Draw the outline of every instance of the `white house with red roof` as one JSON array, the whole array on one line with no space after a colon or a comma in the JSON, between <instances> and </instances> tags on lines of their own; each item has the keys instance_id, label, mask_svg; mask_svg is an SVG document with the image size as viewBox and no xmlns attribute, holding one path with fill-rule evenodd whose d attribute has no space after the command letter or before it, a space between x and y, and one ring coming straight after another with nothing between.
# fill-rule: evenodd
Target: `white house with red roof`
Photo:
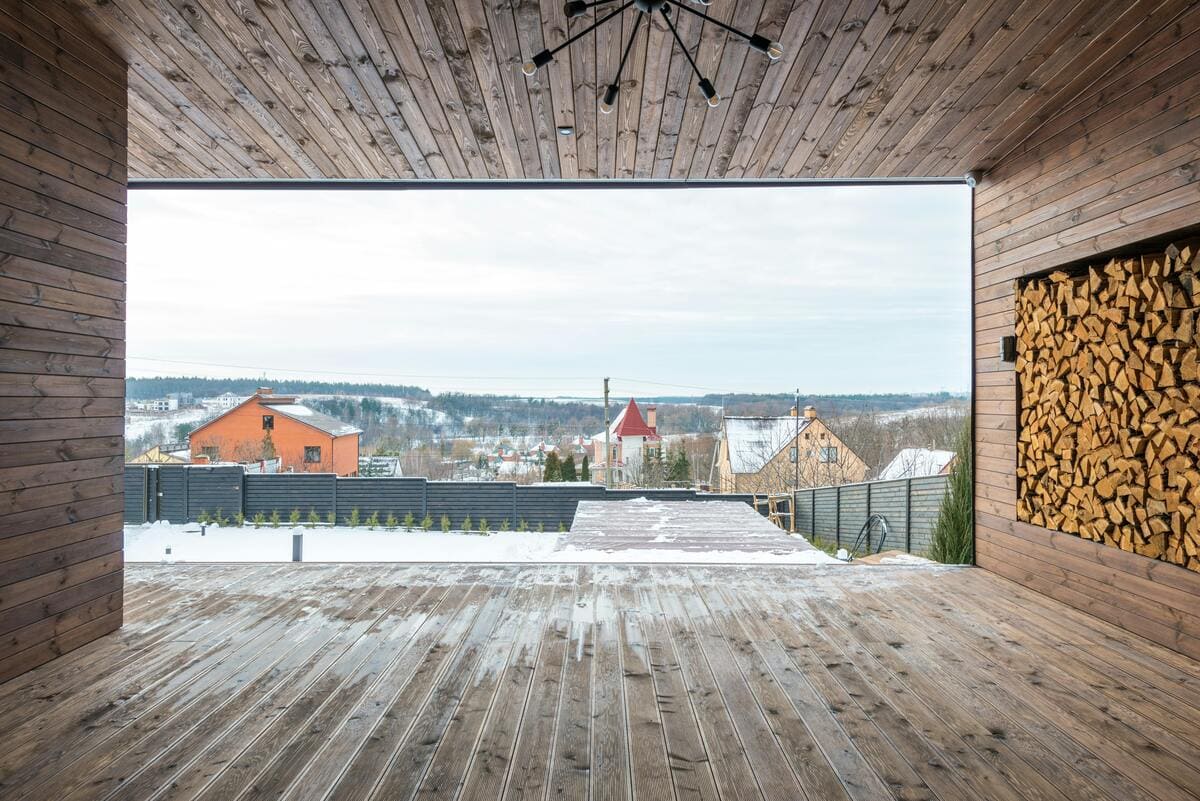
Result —
<instances>
[{"instance_id":1,"label":"white house with red roof","mask_svg":"<svg viewBox=\"0 0 1200 801\"><path fill-rule=\"evenodd\" d=\"M612 480L616 484L634 481L641 475L641 468L647 459L660 457L662 453L662 439L656 429L656 406L647 406L645 418L635 400L631 398L627 406L618 414L609 427L609 453L605 455L605 435L603 431L591 437L591 478L594 483L604 483L606 470L611 458Z\"/></svg>"}]
</instances>

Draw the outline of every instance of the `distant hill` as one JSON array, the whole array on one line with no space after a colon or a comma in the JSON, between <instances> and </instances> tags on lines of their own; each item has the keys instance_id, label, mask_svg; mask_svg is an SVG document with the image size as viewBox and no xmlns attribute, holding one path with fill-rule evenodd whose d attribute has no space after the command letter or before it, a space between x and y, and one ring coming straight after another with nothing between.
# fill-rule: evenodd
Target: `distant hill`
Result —
<instances>
[{"instance_id":1,"label":"distant hill","mask_svg":"<svg viewBox=\"0 0 1200 801\"><path fill-rule=\"evenodd\" d=\"M138 400L163 397L170 393L191 393L197 397L212 397L228 392L240 395L250 395L259 387L267 386L282 394L319 394L392 397L428 400L434 396L426 389L414 386L352 382L330 382L276 378L210 378L180 376L172 377L126 378L126 393L128 398Z\"/></svg>"}]
</instances>

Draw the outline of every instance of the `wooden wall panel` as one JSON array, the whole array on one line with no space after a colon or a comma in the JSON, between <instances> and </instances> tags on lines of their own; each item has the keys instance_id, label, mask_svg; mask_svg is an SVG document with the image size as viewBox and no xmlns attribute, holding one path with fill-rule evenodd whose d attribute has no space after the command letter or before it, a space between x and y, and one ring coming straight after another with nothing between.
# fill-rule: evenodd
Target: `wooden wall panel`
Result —
<instances>
[{"instance_id":1,"label":"wooden wall panel","mask_svg":"<svg viewBox=\"0 0 1200 801\"><path fill-rule=\"evenodd\" d=\"M122 617L122 510L126 189L126 88L124 64L62 7L50 3L0 0L0 682L119 628Z\"/></svg>"},{"instance_id":2,"label":"wooden wall panel","mask_svg":"<svg viewBox=\"0 0 1200 801\"><path fill-rule=\"evenodd\" d=\"M1200 576L1181 568L1016 521L1016 383L1013 365L999 361L999 341L1014 330L1014 280L1067 264L1102 261L1104 256L1194 233L1200 220L1200 9L1194 8L1141 25L1138 41L1124 40L1123 58L1100 74L1081 69L1087 80L1071 79L1078 94L1040 111L1023 126L1027 137L997 158L975 193L975 259L977 564L1194 657L1200 657L1200 633L1194 624L1200 608Z\"/></svg>"}]
</instances>

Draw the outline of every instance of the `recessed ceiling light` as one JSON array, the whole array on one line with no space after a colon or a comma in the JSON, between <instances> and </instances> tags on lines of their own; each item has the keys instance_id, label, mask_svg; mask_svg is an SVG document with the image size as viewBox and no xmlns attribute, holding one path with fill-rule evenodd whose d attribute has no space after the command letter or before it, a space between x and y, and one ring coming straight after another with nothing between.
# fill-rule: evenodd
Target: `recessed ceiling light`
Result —
<instances>
[{"instance_id":1,"label":"recessed ceiling light","mask_svg":"<svg viewBox=\"0 0 1200 801\"><path fill-rule=\"evenodd\" d=\"M562 136L569 136L573 134L574 130L573 126L568 126L564 125L562 126L558 126L557 129L558 134Z\"/></svg>"}]
</instances>

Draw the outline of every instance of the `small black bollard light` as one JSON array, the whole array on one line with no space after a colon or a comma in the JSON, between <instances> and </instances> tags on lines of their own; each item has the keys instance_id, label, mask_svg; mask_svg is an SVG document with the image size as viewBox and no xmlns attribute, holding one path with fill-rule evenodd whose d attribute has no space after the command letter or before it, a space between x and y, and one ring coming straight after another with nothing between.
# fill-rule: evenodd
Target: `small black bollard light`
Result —
<instances>
[{"instance_id":1,"label":"small black bollard light","mask_svg":"<svg viewBox=\"0 0 1200 801\"><path fill-rule=\"evenodd\" d=\"M292 562L302 562L303 540L303 532L297 532L293 533L292 542Z\"/></svg>"}]
</instances>

